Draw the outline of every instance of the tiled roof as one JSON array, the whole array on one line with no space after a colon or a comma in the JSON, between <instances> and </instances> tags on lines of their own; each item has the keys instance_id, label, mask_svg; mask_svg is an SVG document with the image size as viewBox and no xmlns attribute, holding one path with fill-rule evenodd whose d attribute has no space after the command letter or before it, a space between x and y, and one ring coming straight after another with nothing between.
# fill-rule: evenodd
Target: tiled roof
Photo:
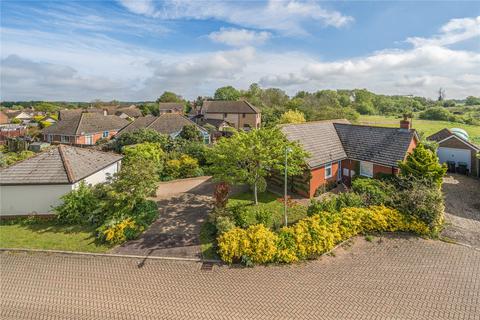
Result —
<instances>
[{"instance_id":1,"label":"tiled roof","mask_svg":"<svg viewBox=\"0 0 480 320\"><path fill-rule=\"evenodd\" d=\"M334 125L348 158L352 159L372 162L388 166L397 167L399 161L405 160L404 159L411 141L415 134L415 130L408 130L397 128L391 128L344 124L337 124Z\"/></svg>"},{"instance_id":2,"label":"tiled roof","mask_svg":"<svg viewBox=\"0 0 480 320\"><path fill-rule=\"evenodd\" d=\"M51 126L44 129L42 133L47 134L72 135L77 135L100 132L104 131L119 130L131 123L127 120L114 115L109 115L105 116L99 113L92 113L88 112L86 113L81 113L75 117L69 118L65 120L61 120Z\"/></svg>"},{"instance_id":3,"label":"tiled roof","mask_svg":"<svg viewBox=\"0 0 480 320\"><path fill-rule=\"evenodd\" d=\"M139 109L135 107L126 107L124 108L118 108L115 113L115 115L119 116L120 115L123 113L124 113L130 117L135 118L137 118L143 116L142 111Z\"/></svg>"},{"instance_id":4,"label":"tiled roof","mask_svg":"<svg viewBox=\"0 0 480 320\"><path fill-rule=\"evenodd\" d=\"M103 114L104 110L102 109L94 108L91 108L87 109L69 109L61 110L58 112L59 120L70 120L75 118L79 116L83 113L98 113Z\"/></svg>"},{"instance_id":5,"label":"tiled roof","mask_svg":"<svg viewBox=\"0 0 480 320\"><path fill-rule=\"evenodd\" d=\"M72 184L79 181L108 166L122 159L121 155L103 152L94 150L63 145L60 145L49 149L33 157L17 163L0 171L0 185L44 184Z\"/></svg>"},{"instance_id":6,"label":"tiled roof","mask_svg":"<svg viewBox=\"0 0 480 320\"><path fill-rule=\"evenodd\" d=\"M347 158L345 151L334 127L334 123L344 123L349 124L348 120L342 119L335 120L331 120L310 122L299 124L289 124L281 126L281 130L290 141L298 141L300 144L311 156L306 161L310 168L314 168L329 162L341 160Z\"/></svg>"},{"instance_id":7,"label":"tiled roof","mask_svg":"<svg viewBox=\"0 0 480 320\"><path fill-rule=\"evenodd\" d=\"M434 141L438 141L436 142L443 140L448 137L454 134L449 130L450 129L445 128L441 130L426 138L429 140Z\"/></svg>"},{"instance_id":8,"label":"tiled roof","mask_svg":"<svg viewBox=\"0 0 480 320\"><path fill-rule=\"evenodd\" d=\"M166 113L156 117L150 116L142 117L138 118L123 129L118 133L131 132L145 128L149 128L155 130L160 133L165 134L171 134L176 133L182 130L184 126L189 125L193 125L197 126L200 130L204 131L204 129L199 126L194 122L190 120L182 115L173 113Z\"/></svg>"},{"instance_id":9,"label":"tiled roof","mask_svg":"<svg viewBox=\"0 0 480 320\"><path fill-rule=\"evenodd\" d=\"M202 112L205 113L239 113L256 114L261 111L247 101L203 101Z\"/></svg>"},{"instance_id":10,"label":"tiled roof","mask_svg":"<svg viewBox=\"0 0 480 320\"><path fill-rule=\"evenodd\" d=\"M159 105L159 110L169 110L176 109L182 111L184 107L183 103L173 102L162 102L157 104Z\"/></svg>"}]
</instances>

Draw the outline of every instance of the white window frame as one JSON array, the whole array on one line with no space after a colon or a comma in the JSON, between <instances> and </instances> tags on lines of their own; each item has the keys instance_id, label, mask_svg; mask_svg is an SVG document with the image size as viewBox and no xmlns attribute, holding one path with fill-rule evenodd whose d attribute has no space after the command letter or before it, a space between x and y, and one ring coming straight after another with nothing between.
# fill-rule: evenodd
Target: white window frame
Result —
<instances>
[{"instance_id":1,"label":"white window frame","mask_svg":"<svg viewBox=\"0 0 480 320\"><path fill-rule=\"evenodd\" d=\"M324 168L325 168L325 179L328 179L332 177L333 175L333 170L332 163L327 163L329 164L326 164ZM329 169L330 172L327 176L327 169Z\"/></svg>"},{"instance_id":2,"label":"white window frame","mask_svg":"<svg viewBox=\"0 0 480 320\"><path fill-rule=\"evenodd\" d=\"M65 135L61 135L61 142L64 143L70 143L70 137Z\"/></svg>"},{"instance_id":3,"label":"white window frame","mask_svg":"<svg viewBox=\"0 0 480 320\"><path fill-rule=\"evenodd\" d=\"M107 130L105 131L103 131L102 137L105 138L107 138L109 135L109 131Z\"/></svg>"},{"instance_id":4,"label":"white window frame","mask_svg":"<svg viewBox=\"0 0 480 320\"><path fill-rule=\"evenodd\" d=\"M93 145L93 135L85 135L85 144L88 145ZM91 141L88 141L89 140ZM89 142L91 143L88 143Z\"/></svg>"},{"instance_id":5,"label":"white window frame","mask_svg":"<svg viewBox=\"0 0 480 320\"><path fill-rule=\"evenodd\" d=\"M364 161L360 161L360 175L366 177L373 178L373 174L374 164L370 162ZM371 166L371 172L365 172L365 167L367 164L370 168Z\"/></svg>"}]
</instances>

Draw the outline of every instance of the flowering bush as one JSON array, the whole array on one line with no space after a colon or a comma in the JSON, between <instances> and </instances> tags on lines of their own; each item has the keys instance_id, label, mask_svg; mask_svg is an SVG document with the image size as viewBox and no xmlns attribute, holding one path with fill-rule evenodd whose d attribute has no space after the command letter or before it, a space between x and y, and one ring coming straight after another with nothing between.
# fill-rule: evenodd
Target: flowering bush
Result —
<instances>
[{"instance_id":1,"label":"flowering bush","mask_svg":"<svg viewBox=\"0 0 480 320\"><path fill-rule=\"evenodd\" d=\"M419 219L414 217L408 217L397 210L381 206L372 206L368 208L344 208L339 212L332 213L323 212L301 220L291 227L283 227L277 234L260 224L251 226L246 229L234 228L222 234L218 239L220 257L227 263L240 260L254 263L267 263L274 262L289 263L304 259L312 258L333 249L336 244L360 233L406 231L424 235L430 232L429 226Z\"/></svg>"},{"instance_id":2,"label":"flowering bush","mask_svg":"<svg viewBox=\"0 0 480 320\"><path fill-rule=\"evenodd\" d=\"M135 238L137 234L141 232L143 228L136 225L132 218L126 218L119 222L113 221L107 224L103 225L98 229L100 237L106 242L113 244L117 244L122 243L127 240Z\"/></svg>"}]
</instances>

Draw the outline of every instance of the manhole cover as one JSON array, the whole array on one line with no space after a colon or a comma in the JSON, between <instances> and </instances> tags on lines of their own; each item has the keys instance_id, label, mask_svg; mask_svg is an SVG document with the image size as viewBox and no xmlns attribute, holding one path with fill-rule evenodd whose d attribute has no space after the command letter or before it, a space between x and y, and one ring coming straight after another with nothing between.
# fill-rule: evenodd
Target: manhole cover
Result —
<instances>
[{"instance_id":1,"label":"manhole cover","mask_svg":"<svg viewBox=\"0 0 480 320\"><path fill-rule=\"evenodd\" d=\"M203 264L202 262L201 270L204 271L212 271L213 269L213 263L208 262L204 262Z\"/></svg>"}]
</instances>

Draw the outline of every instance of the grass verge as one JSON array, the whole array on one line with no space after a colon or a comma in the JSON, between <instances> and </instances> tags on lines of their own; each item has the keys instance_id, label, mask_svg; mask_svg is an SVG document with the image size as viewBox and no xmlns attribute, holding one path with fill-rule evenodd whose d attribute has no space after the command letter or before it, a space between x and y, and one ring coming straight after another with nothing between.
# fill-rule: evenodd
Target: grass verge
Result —
<instances>
[{"instance_id":1,"label":"grass verge","mask_svg":"<svg viewBox=\"0 0 480 320\"><path fill-rule=\"evenodd\" d=\"M47 220L41 219L22 218L22 219L9 220L0 222L0 247L5 248L57 250L85 252L102 253L109 251L110 247L106 245L96 243L93 233L91 228L76 225L72 226L60 225L56 220L52 219Z\"/></svg>"},{"instance_id":2,"label":"grass verge","mask_svg":"<svg viewBox=\"0 0 480 320\"><path fill-rule=\"evenodd\" d=\"M201 250L203 259L220 260L219 256L217 255L216 244L216 230L215 226L211 223L207 221L203 224L201 228L200 235Z\"/></svg>"}]
</instances>

